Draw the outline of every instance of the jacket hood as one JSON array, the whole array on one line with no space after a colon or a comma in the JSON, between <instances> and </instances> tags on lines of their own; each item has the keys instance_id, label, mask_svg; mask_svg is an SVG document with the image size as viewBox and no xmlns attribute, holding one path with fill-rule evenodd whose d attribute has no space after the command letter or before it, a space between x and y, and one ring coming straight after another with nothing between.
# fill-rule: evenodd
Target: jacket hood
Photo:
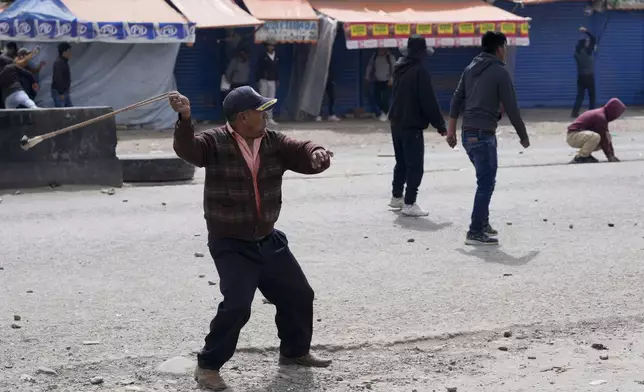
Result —
<instances>
[{"instance_id":1,"label":"jacket hood","mask_svg":"<svg viewBox=\"0 0 644 392\"><path fill-rule=\"evenodd\" d=\"M417 35L411 35L408 40L406 50L406 54L397 61L394 67L394 75L399 76L403 74L412 67L421 63L428 55L428 48L424 37Z\"/></svg>"},{"instance_id":2,"label":"jacket hood","mask_svg":"<svg viewBox=\"0 0 644 392\"><path fill-rule=\"evenodd\" d=\"M472 61L468 68L473 76L476 77L480 76L481 74L491 66L497 64L503 66L504 64L500 59L493 55L488 53L483 52L476 56Z\"/></svg>"},{"instance_id":3,"label":"jacket hood","mask_svg":"<svg viewBox=\"0 0 644 392\"><path fill-rule=\"evenodd\" d=\"M604 107L604 111L607 121L610 122L615 120L621 116L626 110L626 106L617 98L611 98Z\"/></svg>"}]
</instances>

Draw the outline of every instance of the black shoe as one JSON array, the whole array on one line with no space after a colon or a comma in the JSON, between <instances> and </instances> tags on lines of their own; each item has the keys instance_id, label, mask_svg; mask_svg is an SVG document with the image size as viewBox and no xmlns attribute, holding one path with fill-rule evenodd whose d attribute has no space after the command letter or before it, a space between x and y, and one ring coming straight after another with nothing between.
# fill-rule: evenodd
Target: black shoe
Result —
<instances>
[{"instance_id":1,"label":"black shoe","mask_svg":"<svg viewBox=\"0 0 644 392\"><path fill-rule=\"evenodd\" d=\"M468 233L466 238L465 245L478 246L495 246L499 244L498 239L492 238L488 235L484 233L476 234Z\"/></svg>"},{"instance_id":2,"label":"black shoe","mask_svg":"<svg viewBox=\"0 0 644 392\"><path fill-rule=\"evenodd\" d=\"M571 162L569 163L573 164L577 164L594 163L598 163L599 161L595 158L592 156L585 157L575 156Z\"/></svg>"},{"instance_id":3,"label":"black shoe","mask_svg":"<svg viewBox=\"0 0 644 392\"><path fill-rule=\"evenodd\" d=\"M488 223L484 228L484 233L488 235L489 236L496 236L498 235L498 231L491 227L492 226Z\"/></svg>"},{"instance_id":4,"label":"black shoe","mask_svg":"<svg viewBox=\"0 0 644 392\"><path fill-rule=\"evenodd\" d=\"M590 154L587 158L588 163L597 163L599 162L596 158L591 155Z\"/></svg>"}]
</instances>

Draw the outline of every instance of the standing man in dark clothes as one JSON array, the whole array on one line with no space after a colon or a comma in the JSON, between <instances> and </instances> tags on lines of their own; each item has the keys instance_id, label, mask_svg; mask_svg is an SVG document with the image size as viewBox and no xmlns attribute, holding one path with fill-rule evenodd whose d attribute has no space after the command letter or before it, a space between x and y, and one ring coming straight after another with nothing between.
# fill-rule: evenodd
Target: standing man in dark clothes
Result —
<instances>
[{"instance_id":1,"label":"standing man in dark clothes","mask_svg":"<svg viewBox=\"0 0 644 392\"><path fill-rule=\"evenodd\" d=\"M195 379L199 385L214 391L224 391L227 387L220 375L220 368L234 355L240 331L250 318L252 301L257 288L277 308L276 321L280 341L280 363L313 367L328 367L332 361L315 357L309 352L313 329L313 305L314 293L298 263L289 248L286 235L273 227L279 216L282 203L282 176L288 170L305 174L321 173L330 166L331 152L310 142L297 141L277 132L266 129L267 111L276 103L276 99L261 96L248 85L230 92L222 104L228 122L225 126L195 135L188 98L176 93L170 97L170 104L179 115L174 134L174 149L178 156L196 166L206 168L204 209L209 234L208 245L220 278L220 289L224 299L210 325L210 332L205 339L205 345L198 357Z\"/></svg>"},{"instance_id":2,"label":"standing man in dark clothes","mask_svg":"<svg viewBox=\"0 0 644 392\"><path fill-rule=\"evenodd\" d=\"M258 67L256 74L256 79L258 82L260 93L262 96L270 98L276 98L279 85L279 59L275 51L275 40L270 40L265 43L266 51L259 60ZM273 126L277 125L273 118L273 110L269 109L267 112L268 118L268 125Z\"/></svg>"},{"instance_id":3,"label":"standing man in dark clothes","mask_svg":"<svg viewBox=\"0 0 644 392\"><path fill-rule=\"evenodd\" d=\"M431 81L430 74L423 64L428 52L426 41L424 37L417 35L413 35L408 39L407 50L407 55L399 59L394 68L393 81L393 99L389 117L396 163L394 170L392 186L392 198L388 206L394 209L400 209L403 215L414 217L428 216L428 212L419 207L416 202L418 191L424 172L424 141L423 130L431 124L442 135L446 135L446 126ZM406 188L403 196L405 184Z\"/></svg>"},{"instance_id":4,"label":"standing man in dark clothes","mask_svg":"<svg viewBox=\"0 0 644 392\"><path fill-rule=\"evenodd\" d=\"M394 73L394 67L396 60L387 48L380 48L374 53L369 62L365 74L365 80L371 88L373 100L374 100L380 121L387 121L388 114L390 109L390 99Z\"/></svg>"},{"instance_id":5,"label":"standing man in dark clothes","mask_svg":"<svg viewBox=\"0 0 644 392\"><path fill-rule=\"evenodd\" d=\"M588 31L585 27L581 27L579 31L586 34L588 38L580 39L577 43L574 56L576 61L578 73L577 86L577 94L575 103L571 115L574 118L578 117L584 98L586 89L588 90L589 98L589 110L595 109L596 100L596 92L594 70L594 54L596 47L596 37Z\"/></svg>"},{"instance_id":6,"label":"standing man in dark clothes","mask_svg":"<svg viewBox=\"0 0 644 392\"><path fill-rule=\"evenodd\" d=\"M451 102L449 127L447 137L448 144L453 148L457 145L456 126L459 115L463 113L462 130L462 143L476 171L477 186L470 226L465 243L469 245L498 245L498 239L491 237L499 234L489 224L489 206L495 186L497 167L497 141L495 133L501 116L501 105L512 123L523 147L528 148L530 144L528 134L520 113L513 84L504 62L507 43L507 37L499 32L486 32L482 38L482 46L483 52L476 56L468 67L464 70Z\"/></svg>"},{"instance_id":7,"label":"standing man in dark clothes","mask_svg":"<svg viewBox=\"0 0 644 392\"><path fill-rule=\"evenodd\" d=\"M602 149L609 162L619 162L619 160L615 155L610 133L607 125L621 116L626 111L626 107L618 98L611 98L606 105L600 108L587 111L580 116L568 127L567 142L570 146L579 150L571 163L595 163L599 161L590 154L595 151Z\"/></svg>"},{"instance_id":8,"label":"standing man in dark clothes","mask_svg":"<svg viewBox=\"0 0 644 392\"><path fill-rule=\"evenodd\" d=\"M70 96L71 78L71 73L69 64L69 60L72 55L71 45L67 43L60 43L58 47L59 56L54 63L54 65L51 92L55 107L73 107Z\"/></svg>"}]
</instances>

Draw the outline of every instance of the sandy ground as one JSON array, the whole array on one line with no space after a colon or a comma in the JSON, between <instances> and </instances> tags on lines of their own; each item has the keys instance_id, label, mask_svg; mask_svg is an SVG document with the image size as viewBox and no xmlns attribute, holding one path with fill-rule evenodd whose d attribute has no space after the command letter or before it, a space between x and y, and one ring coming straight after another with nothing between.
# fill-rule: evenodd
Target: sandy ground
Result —
<instances>
[{"instance_id":1,"label":"sandy ground","mask_svg":"<svg viewBox=\"0 0 644 392\"><path fill-rule=\"evenodd\" d=\"M284 206L280 222L316 293L314 349L336 361L328 370L278 368L274 307L256 295L252 317L240 337L239 354L222 370L236 391L254 392L367 390L400 392L457 391L644 391L644 344L642 340L644 232L642 159L644 132L635 131L644 121L635 115L614 125L614 139L621 164L565 165L571 154L560 131L567 120L530 124L534 146L524 152L507 126L501 129L500 168L492 209L493 223L500 229L501 248L478 250L463 246L475 184L474 174L463 152L450 150L434 134L427 135L426 173L418 202L432 212L427 219L405 219L387 209L392 158L388 134L383 130L347 126L347 131L304 129L287 131L297 137L309 137L334 149L338 155L330 171L314 177L289 174L284 184ZM97 189L60 188L4 194L0 206L0 299L0 391L195 391L190 375L161 372L157 367L169 358L182 357L190 366L221 296L213 263L208 256L201 207L201 171L193 183L155 187L127 186L108 196ZM133 138L131 133L121 138L120 154L170 149L167 134ZM608 350L596 350L592 344L603 344Z\"/></svg>"}]
</instances>

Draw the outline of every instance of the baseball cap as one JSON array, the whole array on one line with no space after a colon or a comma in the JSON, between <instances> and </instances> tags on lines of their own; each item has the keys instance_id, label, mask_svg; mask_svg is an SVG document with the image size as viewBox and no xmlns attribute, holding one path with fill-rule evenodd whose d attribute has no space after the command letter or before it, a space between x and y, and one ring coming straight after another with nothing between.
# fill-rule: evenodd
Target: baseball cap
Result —
<instances>
[{"instance_id":1,"label":"baseball cap","mask_svg":"<svg viewBox=\"0 0 644 392\"><path fill-rule=\"evenodd\" d=\"M274 106L277 101L277 98L271 98L263 97L250 86L242 86L230 91L223 102L223 108L224 116L228 119L237 114L248 110L265 111Z\"/></svg>"}]
</instances>

